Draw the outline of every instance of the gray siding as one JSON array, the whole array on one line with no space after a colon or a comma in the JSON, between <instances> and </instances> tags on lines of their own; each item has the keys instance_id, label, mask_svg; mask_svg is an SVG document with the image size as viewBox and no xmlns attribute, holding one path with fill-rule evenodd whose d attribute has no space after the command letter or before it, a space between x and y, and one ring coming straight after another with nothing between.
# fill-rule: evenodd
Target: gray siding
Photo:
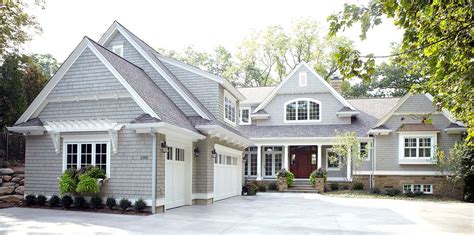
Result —
<instances>
[{"instance_id":1,"label":"gray siding","mask_svg":"<svg viewBox=\"0 0 474 235\"><path fill-rule=\"evenodd\" d=\"M350 118L340 118L335 115L343 106L331 93L308 93L306 94L282 94L276 95L264 109L270 116L270 118L265 120L258 120L255 124L263 126L286 125L306 125L310 124L313 125L336 124L350 124L351 122ZM284 111L285 107L284 104L289 101L298 98L309 98L317 100L321 102L320 110L321 118L321 122L316 122L290 123L285 123Z\"/></svg>"},{"instance_id":2,"label":"gray siding","mask_svg":"<svg viewBox=\"0 0 474 235\"><path fill-rule=\"evenodd\" d=\"M293 94L298 93L296 94L307 93L321 93L330 92L329 88L324 85L316 76L309 71L303 66L290 77L282 87L278 90L277 94ZM307 86L299 86L299 72L307 72Z\"/></svg>"},{"instance_id":3,"label":"gray siding","mask_svg":"<svg viewBox=\"0 0 474 235\"><path fill-rule=\"evenodd\" d=\"M424 95L422 94L416 94L411 96L397 109L396 113L429 113L435 111L436 109L432 102Z\"/></svg>"},{"instance_id":4,"label":"gray siding","mask_svg":"<svg viewBox=\"0 0 474 235\"><path fill-rule=\"evenodd\" d=\"M48 97L53 98L68 96L89 95L100 93L115 93L126 92L126 90L103 63L97 58L89 48L86 48L82 54L77 59L51 92Z\"/></svg>"},{"instance_id":5,"label":"gray siding","mask_svg":"<svg viewBox=\"0 0 474 235\"><path fill-rule=\"evenodd\" d=\"M136 65L144 70L147 74L158 86L187 116L197 116L197 114L194 110L170 84L164 79L162 75L158 73L132 45L118 32L105 47L111 50L114 45L123 44L123 57L127 60Z\"/></svg>"},{"instance_id":6,"label":"gray siding","mask_svg":"<svg viewBox=\"0 0 474 235\"><path fill-rule=\"evenodd\" d=\"M347 167L345 164L338 170L334 170L328 171L328 177L336 177L340 178L341 177L346 178L347 176ZM327 149L329 149L333 146L323 145L322 148L322 160L321 158L322 164L322 168L326 170L327 170L327 166L328 162L327 161L328 157L326 153Z\"/></svg>"},{"instance_id":7,"label":"gray siding","mask_svg":"<svg viewBox=\"0 0 474 235\"><path fill-rule=\"evenodd\" d=\"M401 170L410 171L425 171L438 170L434 165L400 165L398 161L399 157L399 135L396 131L402 123L420 123L419 119L412 115L395 115L388 120L385 125L394 131L386 136L375 136L376 146L376 171L397 171ZM449 135L444 132L444 130L451 122L441 114L435 114L430 117L433 121L434 126L441 130L441 132L437 134L437 145L441 150L448 151L456 141L461 139L460 135ZM419 109L422 107L413 106L413 108ZM400 121L403 117L404 121Z\"/></svg>"}]
</instances>

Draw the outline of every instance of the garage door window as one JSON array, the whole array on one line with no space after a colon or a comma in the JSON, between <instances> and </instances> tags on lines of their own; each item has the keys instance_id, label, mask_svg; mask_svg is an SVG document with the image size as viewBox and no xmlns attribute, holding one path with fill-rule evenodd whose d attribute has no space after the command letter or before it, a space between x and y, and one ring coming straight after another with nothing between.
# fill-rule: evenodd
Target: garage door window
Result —
<instances>
[{"instance_id":1,"label":"garage door window","mask_svg":"<svg viewBox=\"0 0 474 235\"><path fill-rule=\"evenodd\" d=\"M178 161L185 161L184 149L176 148L175 156L175 160Z\"/></svg>"}]
</instances>

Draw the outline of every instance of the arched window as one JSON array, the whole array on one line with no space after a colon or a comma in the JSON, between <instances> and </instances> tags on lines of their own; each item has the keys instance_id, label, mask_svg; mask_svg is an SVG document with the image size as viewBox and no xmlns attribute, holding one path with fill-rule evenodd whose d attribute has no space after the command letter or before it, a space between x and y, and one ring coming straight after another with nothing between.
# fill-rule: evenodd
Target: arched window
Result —
<instances>
[{"instance_id":1,"label":"arched window","mask_svg":"<svg viewBox=\"0 0 474 235\"><path fill-rule=\"evenodd\" d=\"M320 115L321 111L320 102L316 100L310 99L295 99L297 100L292 100L286 103L285 104L285 122L297 122L320 121L321 119Z\"/></svg>"}]
</instances>

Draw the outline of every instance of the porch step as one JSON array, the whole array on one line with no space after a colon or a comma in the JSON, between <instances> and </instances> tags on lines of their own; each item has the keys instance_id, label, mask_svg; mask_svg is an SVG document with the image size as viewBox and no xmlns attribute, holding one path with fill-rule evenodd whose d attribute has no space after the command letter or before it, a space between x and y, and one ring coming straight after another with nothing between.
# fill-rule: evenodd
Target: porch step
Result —
<instances>
[{"instance_id":1,"label":"porch step","mask_svg":"<svg viewBox=\"0 0 474 235\"><path fill-rule=\"evenodd\" d=\"M317 193L317 192L313 186L308 183L309 184L303 185L294 185L288 188L286 192L303 193Z\"/></svg>"},{"instance_id":2,"label":"porch step","mask_svg":"<svg viewBox=\"0 0 474 235\"><path fill-rule=\"evenodd\" d=\"M309 186L311 185L309 181L309 179L295 179L293 182L293 186Z\"/></svg>"}]
</instances>

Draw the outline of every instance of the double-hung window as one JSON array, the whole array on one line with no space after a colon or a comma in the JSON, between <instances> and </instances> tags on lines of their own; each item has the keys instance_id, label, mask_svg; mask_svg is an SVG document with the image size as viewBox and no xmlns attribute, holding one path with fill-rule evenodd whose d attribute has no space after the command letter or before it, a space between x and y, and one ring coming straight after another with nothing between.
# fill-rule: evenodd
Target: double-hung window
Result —
<instances>
[{"instance_id":1,"label":"double-hung window","mask_svg":"<svg viewBox=\"0 0 474 235\"><path fill-rule=\"evenodd\" d=\"M248 176L256 176L257 174L257 154L258 148L253 146L245 149L244 158L245 156L245 166L244 164L245 171L245 175Z\"/></svg>"},{"instance_id":2,"label":"double-hung window","mask_svg":"<svg viewBox=\"0 0 474 235\"><path fill-rule=\"evenodd\" d=\"M109 158L110 151L108 142L64 142L64 149L63 170L71 168L79 169L85 167L91 166L95 166L101 169L109 176L110 165Z\"/></svg>"},{"instance_id":3,"label":"double-hung window","mask_svg":"<svg viewBox=\"0 0 474 235\"><path fill-rule=\"evenodd\" d=\"M312 99L296 99L285 103L284 111L285 118L285 122L291 123L296 122L317 122L321 121L321 104L319 101Z\"/></svg>"},{"instance_id":4,"label":"double-hung window","mask_svg":"<svg viewBox=\"0 0 474 235\"><path fill-rule=\"evenodd\" d=\"M250 113L251 110L250 107L242 107L240 110L240 124L243 125L247 125L251 124Z\"/></svg>"},{"instance_id":5,"label":"double-hung window","mask_svg":"<svg viewBox=\"0 0 474 235\"><path fill-rule=\"evenodd\" d=\"M366 162L367 161L370 160L372 152L371 142L361 142L360 145L360 150L359 152L361 156L365 157Z\"/></svg>"},{"instance_id":6,"label":"double-hung window","mask_svg":"<svg viewBox=\"0 0 474 235\"><path fill-rule=\"evenodd\" d=\"M264 176L268 177L272 177L276 176L276 173L281 170L282 166L283 156L283 147L281 146L267 146L263 148L264 164Z\"/></svg>"},{"instance_id":7,"label":"double-hung window","mask_svg":"<svg viewBox=\"0 0 474 235\"><path fill-rule=\"evenodd\" d=\"M236 99L226 91L224 91L224 120L232 125L236 126Z\"/></svg>"},{"instance_id":8,"label":"double-hung window","mask_svg":"<svg viewBox=\"0 0 474 235\"><path fill-rule=\"evenodd\" d=\"M411 163L415 164L418 163L432 163L434 152L436 140L436 134L417 134L419 135L411 134L400 134L399 147L399 158L401 163L405 163L407 164Z\"/></svg>"}]
</instances>

